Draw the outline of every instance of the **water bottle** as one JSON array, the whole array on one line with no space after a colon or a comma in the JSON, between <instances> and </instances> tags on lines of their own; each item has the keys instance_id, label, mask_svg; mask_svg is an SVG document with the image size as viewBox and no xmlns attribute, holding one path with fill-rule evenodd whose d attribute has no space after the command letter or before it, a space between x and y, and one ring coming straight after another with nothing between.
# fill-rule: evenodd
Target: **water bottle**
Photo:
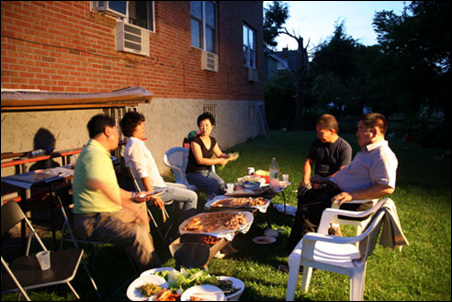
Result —
<instances>
[{"instance_id":1,"label":"water bottle","mask_svg":"<svg viewBox=\"0 0 452 302\"><path fill-rule=\"evenodd\" d=\"M37 150L33 150L29 152L28 153L27 155L29 158L41 156L45 154L45 150L41 149L35 149Z\"/></svg>"},{"instance_id":2,"label":"water bottle","mask_svg":"<svg viewBox=\"0 0 452 302\"><path fill-rule=\"evenodd\" d=\"M274 190L274 191L279 190L279 168L276 161L276 158L274 158L273 157L272 162L269 168L269 182L270 188Z\"/></svg>"}]
</instances>

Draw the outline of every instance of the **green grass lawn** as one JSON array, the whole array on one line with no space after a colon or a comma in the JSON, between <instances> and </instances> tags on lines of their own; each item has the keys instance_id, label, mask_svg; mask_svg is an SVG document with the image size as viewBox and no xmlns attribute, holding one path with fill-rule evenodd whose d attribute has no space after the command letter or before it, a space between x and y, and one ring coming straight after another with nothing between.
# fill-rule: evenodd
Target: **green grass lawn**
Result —
<instances>
[{"instance_id":1,"label":"green grass lawn","mask_svg":"<svg viewBox=\"0 0 452 302\"><path fill-rule=\"evenodd\" d=\"M399 159L397 186L395 193L389 196L395 201L403 230L410 243L402 252L392 251L378 245L368 262L364 300L400 300L451 301L451 159L441 159L442 150L424 148L413 144L405 145L400 138L392 138L389 143ZM268 211L274 229L283 228L275 244L258 246L251 241L254 236L262 235L267 226L266 215L258 214L249 232L237 235L232 244L239 252L223 259L213 259L209 264L210 274L233 276L242 280L247 285L240 300L249 301L255 300L280 301L285 300L288 275L277 270L278 264L287 264L286 245L293 217L278 212L271 206ZM270 138L259 138L233 147L227 152L240 152L240 158L217 173L227 182L235 182L236 178L245 175L249 166L265 170L269 167L272 157L276 157L281 173L288 173L293 184L286 189L287 203L295 207L297 202L295 191L301 178L302 168L310 143L315 136L315 132L271 132ZM91 270L103 295L111 301L127 300L126 291L128 284L136 277L124 250L108 245L102 245L96 251L90 246L83 246L86 250L86 259L91 265ZM347 276L316 270L313 274L308 294L300 292L301 275L298 282L295 300L349 300L349 282ZM35 300L76 300L64 285L43 290L29 291L30 297ZM81 266L73 285L84 300L98 300ZM175 263L171 257L166 246L160 243L158 235L153 235L164 266L174 267ZM343 135L351 144L355 154L358 150L355 135ZM3 295L1 300L17 300L16 294ZM281 193L271 201L282 205L283 201ZM352 228L344 225L343 232L352 235ZM201 194L199 203L202 210L206 195Z\"/></svg>"}]
</instances>

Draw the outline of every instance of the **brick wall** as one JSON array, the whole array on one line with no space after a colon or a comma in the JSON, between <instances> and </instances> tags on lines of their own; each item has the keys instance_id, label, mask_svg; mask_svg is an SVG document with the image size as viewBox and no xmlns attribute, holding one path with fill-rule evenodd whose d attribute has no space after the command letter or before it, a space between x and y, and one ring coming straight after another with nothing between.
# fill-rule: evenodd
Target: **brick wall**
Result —
<instances>
[{"instance_id":1,"label":"brick wall","mask_svg":"<svg viewBox=\"0 0 452 302\"><path fill-rule=\"evenodd\" d=\"M217 1L218 15L218 40L219 72L201 71L201 50L190 46L190 28L189 1L155 1L155 32L150 32L150 57L115 51L115 19L90 10L90 1L1 1L1 43L2 71L1 87L12 89L37 89L55 92L108 92L129 86L141 86L154 94L151 104L139 105L138 110L146 115L146 145L152 152L162 174L166 170L161 159L168 148L181 145L184 136L190 131L196 129L196 118L202 111L204 105L215 105L217 109L217 126L214 135L224 149L263 133L257 105L263 103L263 26L263 1ZM27 112L1 112L1 153L31 151L34 136L41 127L48 130L57 138L56 149L61 150L83 146L88 140L86 124L90 117L102 110L84 110ZM256 31L258 82L248 82L248 69L243 66L242 29L244 22Z\"/></svg>"},{"instance_id":2,"label":"brick wall","mask_svg":"<svg viewBox=\"0 0 452 302\"><path fill-rule=\"evenodd\" d=\"M201 50L190 46L190 16L189 1L155 1L155 32L150 32L150 57L115 51L115 19L90 10L90 1L1 1L1 22L2 88L35 89L63 92L106 92L130 86L141 86L152 92L154 97L167 98L230 100L263 100L263 88L262 73L259 73L259 82L248 82L248 70L242 65L242 27L245 22L257 31L257 64L258 70L262 71L262 1L222 1L218 3L219 73L201 70Z\"/></svg>"}]
</instances>

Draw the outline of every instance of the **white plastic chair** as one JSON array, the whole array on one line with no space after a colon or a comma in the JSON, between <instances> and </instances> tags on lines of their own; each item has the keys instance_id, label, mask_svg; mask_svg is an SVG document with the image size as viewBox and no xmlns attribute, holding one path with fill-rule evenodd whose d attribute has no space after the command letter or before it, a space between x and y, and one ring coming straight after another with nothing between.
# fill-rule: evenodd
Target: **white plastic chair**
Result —
<instances>
[{"instance_id":1,"label":"white plastic chair","mask_svg":"<svg viewBox=\"0 0 452 302\"><path fill-rule=\"evenodd\" d=\"M175 177L175 182L181 184L185 185L188 189L193 190L197 190L197 187L189 183L187 180L185 171L188 163L189 150L183 147L173 147L165 152L163 160L165 165L170 168L171 168L173 173ZM215 167L213 164L210 169L215 173Z\"/></svg>"},{"instance_id":2,"label":"white plastic chair","mask_svg":"<svg viewBox=\"0 0 452 302\"><path fill-rule=\"evenodd\" d=\"M356 236L359 236L371 220L372 216L370 216L363 220L350 220L343 217L340 218L337 216L333 217L332 216L331 223L330 221L332 227L339 227L339 225L352 225L356 226ZM372 208L377 203L378 199L374 199L370 200L353 200L349 202L346 203L351 204L358 204L365 203L371 201L372 203ZM334 202L331 208L334 209L339 209L339 207L338 202Z\"/></svg>"},{"instance_id":3,"label":"white plastic chair","mask_svg":"<svg viewBox=\"0 0 452 302\"><path fill-rule=\"evenodd\" d=\"M312 269L314 268L342 274L350 276L350 301L359 301L363 299L364 285L369 248L371 240L368 240L364 250L364 254L360 254L360 249L354 244L362 241L371 235L379 235L371 233L380 231L378 226L386 212L380 211L377 215L373 215L370 224L363 233L355 237L340 237L328 235L328 229L332 218L338 215L359 218L375 213L387 202L394 204L391 199L385 198L380 201L372 208L366 211L359 212L334 209L327 209L323 212L319 228L317 233L308 233L304 236L293 250L288 258L289 270L289 277L286 296L286 301L293 301L295 293L300 265L304 266L303 271L302 286L303 292L307 292L312 274Z\"/></svg>"}]
</instances>

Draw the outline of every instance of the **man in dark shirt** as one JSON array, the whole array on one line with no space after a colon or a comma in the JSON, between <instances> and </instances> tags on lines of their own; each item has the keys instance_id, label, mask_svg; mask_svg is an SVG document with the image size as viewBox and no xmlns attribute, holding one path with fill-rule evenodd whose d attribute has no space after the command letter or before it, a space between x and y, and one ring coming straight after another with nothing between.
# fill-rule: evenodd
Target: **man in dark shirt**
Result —
<instances>
[{"instance_id":1,"label":"man in dark shirt","mask_svg":"<svg viewBox=\"0 0 452 302\"><path fill-rule=\"evenodd\" d=\"M333 176L341 169L350 164L352 157L352 149L349 143L338 135L339 129L337 121L334 116L327 114L323 114L318 120L316 125L317 137L312 143L306 160L304 165L303 176L298 190L299 194L303 194L306 190L316 186L316 178L319 176L325 177L329 176ZM312 171L315 164L314 175L312 177Z\"/></svg>"}]
</instances>

